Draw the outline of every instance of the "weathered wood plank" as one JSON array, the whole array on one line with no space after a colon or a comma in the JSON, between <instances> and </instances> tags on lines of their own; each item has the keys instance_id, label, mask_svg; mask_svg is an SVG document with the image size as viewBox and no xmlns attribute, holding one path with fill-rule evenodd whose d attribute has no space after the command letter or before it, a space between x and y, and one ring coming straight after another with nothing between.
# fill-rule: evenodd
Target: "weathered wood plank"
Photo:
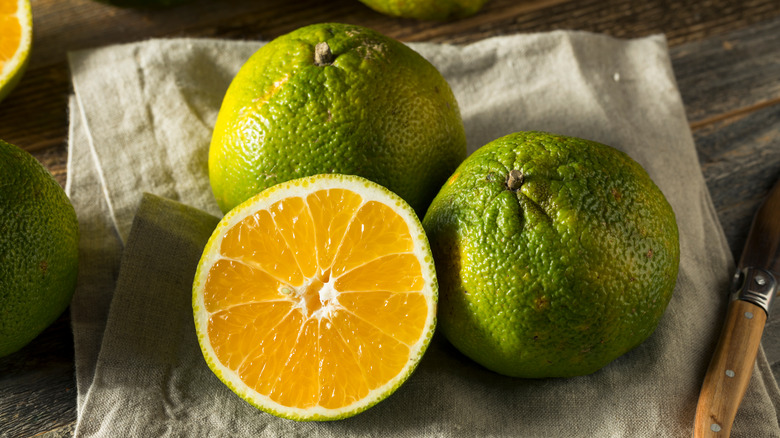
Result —
<instances>
[{"instance_id":1,"label":"weathered wood plank","mask_svg":"<svg viewBox=\"0 0 780 438\"><path fill-rule=\"evenodd\" d=\"M52 430L74 421L76 417L76 389L75 385L73 343L67 310L59 319L28 345L14 354L0 358L0 437L28 437L44 431Z\"/></svg>"},{"instance_id":2,"label":"weathered wood plank","mask_svg":"<svg viewBox=\"0 0 780 438\"><path fill-rule=\"evenodd\" d=\"M28 150L39 150L61 146L67 134L67 95L70 89L66 59L66 51L155 37L186 36L243 39L269 39L306 24L324 21L340 21L365 25L404 41L427 41L463 43L491 36L521 32L534 32L565 28L599 32L621 37L635 37L664 32L672 46L742 28L780 16L776 0L728 0L686 1L672 4L662 0L639 2L628 0L539 0L520 2L513 0L491 0L481 14L460 21L441 23L391 19L372 11L355 0L334 0L324 3L314 0L291 2L283 0L232 0L226 8L223 2L200 0L188 5L162 10L138 10L117 8L87 0L33 0L35 33L30 68L18 87L0 106L0 137Z\"/></svg>"},{"instance_id":3,"label":"weathered wood plank","mask_svg":"<svg viewBox=\"0 0 780 438\"><path fill-rule=\"evenodd\" d=\"M65 424L55 429L37 434L32 437L34 438L68 438L73 436L75 431L75 421Z\"/></svg>"},{"instance_id":4,"label":"weathered wood plank","mask_svg":"<svg viewBox=\"0 0 780 438\"><path fill-rule=\"evenodd\" d=\"M735 258L739 258L754 212L780 173L780 19L775 19L723 35L670 48L670 53L678 84L692 129L703 172L712 196L715 207Z\"/></svg>"},{"instance_id":5,"label":"weathered wood plank","mask_svg":"<svg viewBox=\"0 0 780 438\"><path fill-rule=\"evenodd\" d=\"M694 136L704 176L711 194L715 208L735 259L739 260L755 211L780 175L780 105L774 105L747 115L736 116L707 126L694 132Z\"/></svg>"},{"instance_id":6,"label":"weathered wood plank","mask_svg":"<svg viewBox=\"0 0 780 438\"><path fill-rule=\"evenodd\" d=\"M780 20L775 19L720 36L675 47L670 50L674 69L689 119L694 129L759 107L780 103L780 28Z\"/></svg>"}]
</instances>

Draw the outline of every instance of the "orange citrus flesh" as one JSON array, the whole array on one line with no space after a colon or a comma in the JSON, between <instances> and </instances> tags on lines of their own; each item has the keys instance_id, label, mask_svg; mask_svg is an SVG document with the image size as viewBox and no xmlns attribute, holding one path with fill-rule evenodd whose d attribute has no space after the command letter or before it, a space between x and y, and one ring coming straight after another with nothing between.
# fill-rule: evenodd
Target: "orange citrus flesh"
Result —
<instances>
[{"instance_id":1,"label":"orange citrus flesh","mask_svg":"<svg viewBox=\"0 0 780 438\"><path fill-rule=\"evenodd\" d=\"M392 206L377 200L368 200L354 191L342 188L324 188L280 199L252 212L220 232L221 240L203 286L203 306L208 316L205 331L216 360L260 400L258 407L286 417L299 417L307 411L337 415L345 408L356 405L403 373L417 357L420 342L429 339L435 309L415 241L420 235L411 233L408 222ZM287 415L284 408L294 408L299 414Z\"/></svg>"},{"instance_id":2,"label":"orange citrus flesh","mask_svg":"<svg viewBox=\"0 0 780 438\"><path fill-rule=\"evenodd\" d=\"M10 61L19 49L22 37L22 27L18 13L18 0L0 0L0 72L2 72L6 63Z\"/></svg>"},{"instance_id":3,"label":"orange citrus flesh","mask_svg":"<svg viewBox=\"0 0 780 438\"><path fill-rule=\"evenodd\" d=\"M0 101L7 96L20 80L26 68L32 39L32 19L29 0L0 0Z\"/></svg>"}]
</instances>

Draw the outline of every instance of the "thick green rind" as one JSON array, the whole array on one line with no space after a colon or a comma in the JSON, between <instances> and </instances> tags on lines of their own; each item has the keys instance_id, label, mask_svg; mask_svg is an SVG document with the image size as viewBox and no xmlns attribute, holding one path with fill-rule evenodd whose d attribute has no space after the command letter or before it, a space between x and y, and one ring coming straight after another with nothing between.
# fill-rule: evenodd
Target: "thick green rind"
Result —
<instances>
[{"instance_id":1,"label":"thick green rind","mask_svg":"<svg viewBox=\"0 0 780 438\"><path fill-rule=\"evenodd\" d=\"M27 152L0 140L0 357L8 355L24 347L56 320L69 304L76 285L78 265L78 223L74 209L61 187L41 164Z\"/></svg>"},{"instance_id":2,"label":"thick green rind","mask_svg":"<svg viewBox=\"0 0 780 438\"><path fill-rule=\"evenodd\" d=\"M497 372L516 377L566 377L592 373L644 341L654 331L670 299L675 285L679 262L679 238L673 209L642 167L625 154L596 142L536 132L508 135L480 148L458 168L431 204L423 223L428 233L437 266L441 293L439 327L452 344L472 359ZM525 180L517 193L506 189L506 174L513 169L523 170Z\"/></svg>"},{"instance_id":3,"label":"thick green rind","mask_svg":"<svg viewBox=\"0 0 780 438\"><path fill-rule=\"evenodd\" d=\"M431 341L438 320L435 315L438 302L438 285L433 256L421 221L409 204L399 196L385 187L359 176L336 174L320 174L288 181L272 186L248 199L228 212L220 221L205 246L194 276L192 302L196 332L200 348L207 365L218 378L233 392L249 404L262 411L281 418L298 421L332 421L349 418L371 408L391 395L407 381L419 364ZM221 372L207 346L207 331L198 321L200 293L209 268L209 254L213 251L212 247L218 243L234 216L238 215L261 199L270 197L273 193L297 185L304 185L320 179L327 179L337 181L347 179L360 182L380 191L393 201L407 211L418 232L417 238L421 240L426 262L422 265L428 268L428 277L432 280L429 286L434 308L434 316L431 322L426 328L426 336L421 342L421 346L416 357L410 359L406 372L398 378L397 383L368 402L353 409L328 415L317 414L311 415L296 415L262 404L234 385Z\"/></svg>"}]
</instances>

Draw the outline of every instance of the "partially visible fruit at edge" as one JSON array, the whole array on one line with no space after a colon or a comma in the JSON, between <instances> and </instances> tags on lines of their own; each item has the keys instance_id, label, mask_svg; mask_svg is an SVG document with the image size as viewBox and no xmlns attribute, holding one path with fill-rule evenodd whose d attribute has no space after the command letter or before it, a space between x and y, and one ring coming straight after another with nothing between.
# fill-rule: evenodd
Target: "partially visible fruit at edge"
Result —
<instances>
[{"instance_id":1,"label":"partially visible fruit at edge","mask_svg":"<svg viewBox=\"0 0 780 438\"><path fill-rule=\"evenodd\" d=\"M22 348L34 339L60 315L69 304L75 288L78 266L78 249L79 231L75 211L64 191L44 167L28 153L0 139L0 357L8 355Z\"/></svg>"},{"instance_id":2,"label":"partially visible fruit at edge","mask_svg":"<svg viewBox=\"0 0 780 438\"><path fill-rule=\"evenodd\" d=\"M386 15L397 17L410 18L422 20L438 20L440 21L464 18L475 14L482 9L487 0L359 0L363 3L376 11Z\"/></svg>"}]
</instances>

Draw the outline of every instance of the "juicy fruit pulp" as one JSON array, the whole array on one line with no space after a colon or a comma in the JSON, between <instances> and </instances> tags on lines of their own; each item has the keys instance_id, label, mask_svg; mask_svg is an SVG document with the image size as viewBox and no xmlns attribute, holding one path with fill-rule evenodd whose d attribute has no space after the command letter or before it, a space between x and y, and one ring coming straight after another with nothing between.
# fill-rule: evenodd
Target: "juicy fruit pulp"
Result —
<instances>
[{"instance_id":1,"label":"juicy fruit pulp","mask_svg":"<svg viewBox=\"0 0 780 438\"><path fill-rule=\"evenodd\" d=\"M2 100L20 80L26 66L32 38L32 21L29 0L0 0L0 100Z\"/></svg>"},{"instance_id":2,"label":"juicy fruit pulp","mask_svg":"<svg viewBox=\"0 0 780 438\"><path fill-rule=\"evenodd\" d=\"M359 175L387 187L407 201L421 217L441 185L466 155L465 134L456 100L446 81L430 63L404 44L365 28L340 24L318 24L299 29L276 39L259 49L243 66L230 85L219 112L209 151L209 177L213 192L221 209L227 211L262 190L280 182L315 174L332 173Z\"/></svg>"},{"instance_id":3,"label":"juicy fruit pulp","mask_svg":"<svg viewBox=\"0 0 780 438\"><path fill-rule=\"evenodd\" d=\"M654 331L670 299L675 285L679 261L679 245L675 216L669 204L641 166L625 154L605 145L580 139L536 132L509 134L477 150L455 172L432 203L423 222L431 242L441 289L440 328L451 343L472 359L499 373L521 377L562 377L592 373L645 340Z\"/></svg>"},{"instance_id":4,"label":"juicy fruit pulp","mask_svg":"<svg viewBox=\"0 0 780 438\"><path fill-rule=\"evenodd\" d=\"M363 3L376 11L390 16L419 19L424 20L444 20L462 18L475 14L483 7L487 0L369 0L359 0Z\"/></svg>"},{"instance_id":5,"label":"juicy fruit pulp","mask_svg":"<svg viewBox=\"0 0 780 438\"><path fill-rule=\"evenodd\" d=\"M206 247L196 275L193 302L196 326L203 353L212 370L240 396L258 408L283 417L301 420L326 420L346 417L365 409L392 393L411 373L429 342L434 329L437 286L432 260L422 227L407 204L382 187L361 178L336 175L323 175L280 184L245 202L223 218Z\"/></svg>"},{"instance_id":6,"label":"juicy fruit pulp","mask_svg":"<svg viewBox=\"0 0 780 438\"><path fill-rule=\"evenodd\" d=\"M74 209L61 187L39 162L27 152L0 140L0 357L13 353L30 342L56 319L68 305L75 288L78 263L78 225Z\"/></svg>"}]
</instances>

